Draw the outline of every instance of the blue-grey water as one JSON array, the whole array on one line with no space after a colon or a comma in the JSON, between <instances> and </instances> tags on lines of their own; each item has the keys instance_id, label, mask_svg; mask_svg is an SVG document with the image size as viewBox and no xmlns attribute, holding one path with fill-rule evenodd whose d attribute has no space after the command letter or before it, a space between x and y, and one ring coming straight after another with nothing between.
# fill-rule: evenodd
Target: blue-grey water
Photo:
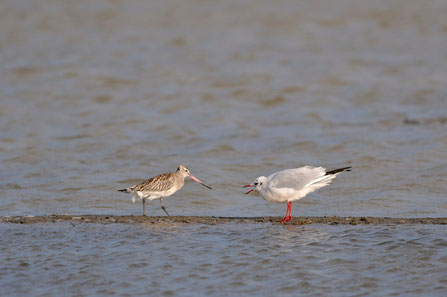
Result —
<instances>
[{"instance_id":1,"label":"blue-grey water","mask_svg":"<svg viewBox=\"0 0 447 297\"><path fill-rule=\"evenodd\" d=\"M334 168L353 165L354 171L341 175L329 186L293 204L294 216L338 216L447 217L447 2L443 0L337 0L296 1L106 0L74 1L38 0L10 0L0 2L0 215L89 214L141 214L141 205L130 203L130 197L115 191L160 173L175 170L180 163L189 166L194 175L213 187L212 191L188 181L183 189L164 202L172 215L264 216L285 214L285 206L243 194L242 186L257 177L287 168L310 165ZM256 225L179 226L175 227L79 225L57 225L1 226L0 291L4 296L157 295L330 295L347 296L378 295L445 295L446 276L445 226L351 227L310 226L302 228ZM157 200L149 204L149 215L164 215Z\"/></svg>"},{"instance_id":2,"label":"blue-grey water","mask_svg":"<svg viewBox=\"0 0 447 297\"><path fill-rule=\"evenodd\" d=\"M447 229L442 226L337 226L316 225L303 227L230 224L215 226L175 226L165 227L122 225L98 225L82 224L74 227L63 223L46 225L1 225L0 248L1 252L0 289L2 296L182 296L396 296L444 296L447 291Z\"/></svg>"}]
</instances>

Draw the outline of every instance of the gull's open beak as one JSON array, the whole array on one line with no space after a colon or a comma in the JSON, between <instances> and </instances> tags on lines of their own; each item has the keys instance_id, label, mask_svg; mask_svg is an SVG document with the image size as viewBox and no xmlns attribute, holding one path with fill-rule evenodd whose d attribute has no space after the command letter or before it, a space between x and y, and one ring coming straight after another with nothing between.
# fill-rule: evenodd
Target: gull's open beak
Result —
<instances>
[{"instance_id":1,"label":"gull's open beak","mask_svg":"<svg viewBox=\"0 0 447 297\"><path fill-rule=\"evenodd\" d=\"M189 177L195 181L208 188L208 189L212 189L212 188L202 182L191 174L189 174Z\"/></svg>"},{"instance_id":2,"label":"gull's open beak","mask_svg":"<svg viewBox=\"0 0 447 297\"><path fill-rule=\"evenodd\" d=\"M254 187L254 185L250 184L248 185L246 185L242 188L250 187ZM254 188L252 189L251 189L247 192L244 194L248 194L252 192L253 190L254 192Z\"/></svg>"}]
</instances>

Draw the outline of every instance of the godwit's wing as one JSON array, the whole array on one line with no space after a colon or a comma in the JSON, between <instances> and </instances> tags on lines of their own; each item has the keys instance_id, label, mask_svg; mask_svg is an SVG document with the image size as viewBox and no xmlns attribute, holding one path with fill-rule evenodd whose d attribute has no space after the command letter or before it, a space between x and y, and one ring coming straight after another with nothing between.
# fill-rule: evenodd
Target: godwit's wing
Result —
<instances>
[{"instance_id":1,"label":"godwit's wing","mask_svg":"<svg viewBox=\"0 0 447 297\"><path fill-rule=\"evenodd\" d=\"M165 173L151 178L129 188L133 192L137 191L144 192L161 192L166 191L173 187L175 181L175 177L173 173Z\"/></svg>"},{"instance_id":2,"label":"godwit's wing","mask_svg":"<svg viewBox=\"0 0 447 297\"><path fill-rule=\"evenodd\" d=\"M306 166L300 168L284 170L273 174L268 177L268 182L270 187L281 188L290 188L299 191L305 187L318 179L322 177L326 174L325 168L319 167Z\"/></svg>"}]
</instances>

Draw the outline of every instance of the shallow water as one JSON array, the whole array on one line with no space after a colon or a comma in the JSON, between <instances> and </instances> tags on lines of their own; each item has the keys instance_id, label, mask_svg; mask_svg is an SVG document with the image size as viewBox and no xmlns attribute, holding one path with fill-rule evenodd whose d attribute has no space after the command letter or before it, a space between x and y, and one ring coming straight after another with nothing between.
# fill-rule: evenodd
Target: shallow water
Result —
<instances>
[{"instance_id":1,"label":"shallow water","mask_svg":"<svg viewBox=\"0 0 447 297\"><path fill-rule=\"evenodd\" d=\"M350 165L355 168L353 172L339 176L332 185L300 201L293 210L299 215L442 216L446 216L447 136L447 72L446 46L447 42L447 4L444 0L421 1L339 1L333 6L330 1L167 1L89 1L72 3L49 0L20 0L3 2L0 12L0 165L0 215L66 213L141 214L141 206L130 204L130 198L116 190L163 172L175 170L180 163L188 165L196 176L214 187L212 192L189 181L179 193L166 200L166 206L174 215L280 215L286 207L244 196L240 187L260 175L266 175L281 169L306 165L324 166L330 169ZM158 201L149 206L153 215L163 215Z\"/></svg>"},{"instance_id":2,"label":"shallow water","mask_svg":"<svg viewBox=\"0 0 447 297\"><path fill-rule=\"evenodd\" d=\"M242 186L257 177L285 168L313 165L330 169L353 165L353 172L341 175L329 186L293 204L294 216L352 216L447 217L447 98L447 1L441 0L290 1L112 0L74 1L36 0L2 1L0 15L0 215L95 214L141 214L141 205L130 203L130 197L115 191L160 173L175 170L179 164L188 165L194 175L213 187L213 192L190 181L164 204L172 215L280 216L286 207L243 195ZM293 229L267 225L179 226L168 230L130 226L72 225L1 225L1 289L5 295L196 295L195 288L202 295L304 295L445 295L445 228L441 226L374 227L314 226ZM164 215L157 200L149 204L150 215Z\"/></svg>"},{"instance_id":3,"label":"shallow water","mask_svg":"<svg viewBox=\"0 0 447 297\"><path fill-rule=\"evenodd\" d=\"M447 289L447 277L445 270L447 263L447 230L445 226L336 226L316 225L300 227L263 225L227 224L214 226L184 225L159 228L153 225L110 225L82 224L74 226L60 223L28 225L0 224L0 292L2 296L148 296L227 296L231 295L246 296L364 296L369 295L392 296L444 296Z\"/></svg>"}]
</instances>

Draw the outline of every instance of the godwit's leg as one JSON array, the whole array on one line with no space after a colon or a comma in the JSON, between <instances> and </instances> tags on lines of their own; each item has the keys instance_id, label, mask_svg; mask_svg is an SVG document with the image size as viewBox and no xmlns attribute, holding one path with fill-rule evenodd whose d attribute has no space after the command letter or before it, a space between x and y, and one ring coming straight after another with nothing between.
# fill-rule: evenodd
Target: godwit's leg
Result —
<instances>
[{"instance_id":1,"label":"godwit's leg","mask_svg":"<svg viewBox=\"0 0 447 297\"><path fill-rule=\"evenodd\" d=\"M143 216L146 216L145 205L145 198L142 199L143 209Z\"/></svg>"},{"instance_id":2,"label":"godwit's leg","mask_svg":"<svg viewBox=\"0 0 447 297\"><path fill-rule=\"evenodd\" d=\"M163 203L163 198L160 198L161 203L161 207L167 215L168 216L170 216L165 207Z\"/></svg>"},{"instance_id":3,"label":"godwit's leg","mask_svg":"<svg viewBox=\"0 0 447 297\"><path fill-rule=\"evenodd\" d=\"M281 220L278 222L283 223L289 220L289 208L291 207L291 203L289 202L288 201L286 213L285 217Z\"/></svg>"}]
</instances>

